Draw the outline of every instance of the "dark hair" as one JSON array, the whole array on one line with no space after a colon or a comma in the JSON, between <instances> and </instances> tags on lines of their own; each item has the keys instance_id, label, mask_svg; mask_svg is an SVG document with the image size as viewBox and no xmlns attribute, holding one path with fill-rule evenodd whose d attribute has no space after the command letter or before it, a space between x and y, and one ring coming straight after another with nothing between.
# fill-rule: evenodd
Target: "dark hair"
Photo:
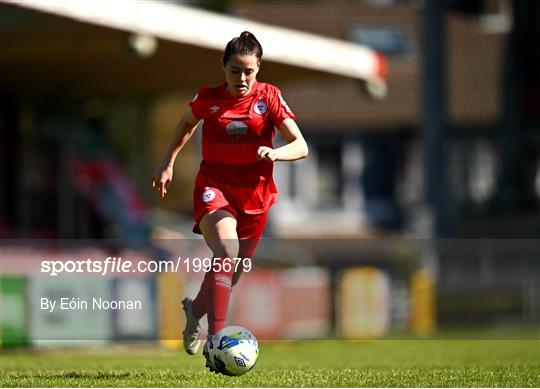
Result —
<instances>
[{"instance_id":1,"label":"dark hair","mask_svg":"<svg viewBox=\"0 0 540 389\"><path fill-rule=\"evenodd\" d=\"M249 55L254 54L260 60L263 54L263 50L261 45L252 32L244 31L238 36L229 41L225 49L223 57L223 64L225 67L229 60L232 55Z\"/></svg>"}]
</instances>

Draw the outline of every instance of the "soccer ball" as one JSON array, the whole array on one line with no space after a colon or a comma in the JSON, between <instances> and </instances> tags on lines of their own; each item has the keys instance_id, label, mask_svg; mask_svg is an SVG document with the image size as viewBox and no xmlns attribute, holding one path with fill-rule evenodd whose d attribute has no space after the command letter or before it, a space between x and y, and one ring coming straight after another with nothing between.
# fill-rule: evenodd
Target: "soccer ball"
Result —
<instances>
[{"instance_id":1,"label":"soccer ball","mask_svg":"<svg viewBox=\"0 0 540 389\"><path fill-rule=\"evenodd\" d=\"M215 367L222 374L233 376L239 376L244 374L251 370L256 363L259 353L258 341L250 331L240 326L228 326L216 333L211 340L212 344L210 346L209 356Z\"/></svg>"}]
</instances>

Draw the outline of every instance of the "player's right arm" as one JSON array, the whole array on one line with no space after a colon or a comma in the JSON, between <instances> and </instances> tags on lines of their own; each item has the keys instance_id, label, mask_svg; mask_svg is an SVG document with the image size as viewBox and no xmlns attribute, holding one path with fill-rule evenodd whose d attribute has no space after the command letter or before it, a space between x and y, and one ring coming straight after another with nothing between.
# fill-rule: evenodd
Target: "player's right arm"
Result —
<instances>
[{"instance_id":1,"label":"player's right arm","mask_svg":"<svg viewBox=\"0 0 540 389\"><path fill-rule=\"evenodd\" d=\"M193 134L197 126L199 119L194 116L192 110L190 109L183 114L178 123L174 134L162 161L155 171L152 178L152 185L161 195L162 199L167 192L167 189L173 178L173 166L177 156Z\"/></svg>"}]
</instances>

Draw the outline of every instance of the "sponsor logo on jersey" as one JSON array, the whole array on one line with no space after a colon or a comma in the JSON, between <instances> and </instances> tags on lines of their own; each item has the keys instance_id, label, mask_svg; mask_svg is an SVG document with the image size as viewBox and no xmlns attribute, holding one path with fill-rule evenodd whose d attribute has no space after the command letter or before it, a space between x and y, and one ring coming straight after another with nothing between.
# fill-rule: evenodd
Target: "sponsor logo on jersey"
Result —
<instances>
[{"instance_id":1,"label":"sponsor logo on jersey","mask_svg":"<svg viewBox=\"0 0 540 389\"><path fill-rule=\"evenodd\" d=\"M245 122L239 121L231 121L231 122L227 124L226 129L227 134L230 135L247 134L248 130L248 126Z\"/></svg>"},{"instance_id":2,"label":"sponsor logo on jersey","mask_svg":"<svg viewBox=\"0 0 540 389\"><path fill-rule=\"evenodd\" d=\"M209 110L212 111L210 112L214 114L219 111L220 107L216 105L209 108Z\"/></svg>"},{"instance_id":3,"label":"sponsor logo on jersey","mask_svg":"<svg viewBox=\"0 0 540 389\"><path fill-rule=\"evenodd\" d=\"M215 198L216 195L214 191L210 189L206 189L203 193L202 195L202 199L204 203L211 201Z\"/></svg>"},{"instance_id":4,"label":"sponsor logo on jersey","mask_svg":"<svg viewBox=\"0 0 540 389\"><path fill-rule=\"evenodd\" d=\"M261 115L267 112L267 105L264 100L260 99L261 100L258 100L254 106L254 110L257 114Z\"/></svg>"},{"instance_id":5,"label":"sponsor logo on jersey","mask_svg":"<svg viewBox=\"0 0 540 389\"><path fill-rule=\"evenodd\" d=\"M280 94L279 96L279 100L280 98L281 103L285 108L288 113L292 112L290 108L286 102Z\"/></svg>"}]
</instances>

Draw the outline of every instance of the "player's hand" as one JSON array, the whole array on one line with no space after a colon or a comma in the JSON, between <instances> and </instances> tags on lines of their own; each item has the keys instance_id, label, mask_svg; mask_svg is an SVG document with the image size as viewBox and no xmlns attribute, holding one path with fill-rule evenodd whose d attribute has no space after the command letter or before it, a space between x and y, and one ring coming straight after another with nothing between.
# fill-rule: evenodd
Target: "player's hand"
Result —
<instances>
[{"instance_id":1,"label":"player's hand","mask_svg":"<svg viewBox=\"0 0 540 389\"><path fill-rule=\"evenodd\" d=\"M262 146L258 148L257 153L257 160L275 161L279 159L278 152L270 147Z\"/></svg>"},{"instance_id":2,"label":"player's hand","mask_svg":"<svg viewBox=\"0 0 540 389\"><path fill-rule=\"evenodd\" d=\"M172 181L173 175L173 170L172 166L168 166L164 167L161 164L156 170L153 175L152 180L152 187L156 188L156 189L161 196L161 198L164 198L167 192L168 187Z\"/></svg>"}]
</instances>

